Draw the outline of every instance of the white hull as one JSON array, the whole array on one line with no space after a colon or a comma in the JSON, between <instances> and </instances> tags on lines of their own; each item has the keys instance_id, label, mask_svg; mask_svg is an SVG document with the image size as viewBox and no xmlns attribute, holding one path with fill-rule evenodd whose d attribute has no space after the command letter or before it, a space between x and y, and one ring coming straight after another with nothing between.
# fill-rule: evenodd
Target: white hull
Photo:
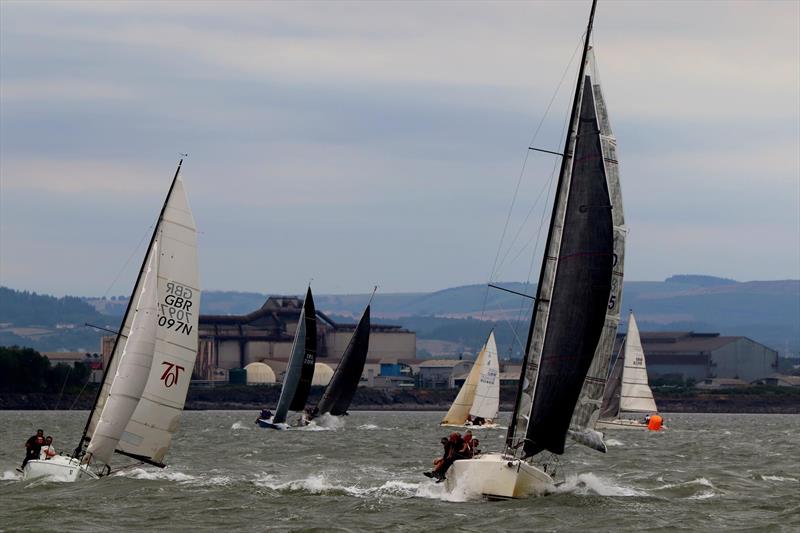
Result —
<instances>
[{"instance_id":1,"label":"white hull","mask_svg":"<svg viewBox=\"0 0 800 533\"><path fill-rule=\"evenodd\" d=\"M447 473L445 486L449 493L463 492L468 495L479 494L489 498L505 499L516 498L522 498L543 493L554 485L553 479L543 471L528 463L497 453L489 453L476 458L455 461Z\"/></svg>"},{"instance_id":2,"label":"white hull","mask_svg":"<svg viewBox=\"0 0 800 533\"><path fill-rule=\"evenodd\" d=\"M629 429L648 430L648 425L638 420L624 419L615 419L611 420L598 420L595 425L595 429L600 430ZM666 429L666 426L661 426L660 430Z\"/></svg>"},{"instance_id":3,"label":"white hull","mask_svg":"<svg viewBox=\"0 0 800 533\"><path fill-rule=\"evenodd\" d=\"M502 427L495 423L489 423L481 425L474 425L467 423L463 424L440 424L441 427L448 427L468 429L472 430L473 429L508 429L503 427Z\"/></svg>"},{"instance_id":4,"label":"white hull","mask_svg":"<svg viewBox=\"0 0 800 533\"><path fill-rule=\"evenodd\" d=\"M81 465L80 460L65 456L59 455L47 460L32 460L28 462L23 470L23 480L31 480L40 479L48 481L61 482L74 482L79 480L94 479L98 479L97 475L90 471L87 465Z\"/></svg>"}]
</instances>

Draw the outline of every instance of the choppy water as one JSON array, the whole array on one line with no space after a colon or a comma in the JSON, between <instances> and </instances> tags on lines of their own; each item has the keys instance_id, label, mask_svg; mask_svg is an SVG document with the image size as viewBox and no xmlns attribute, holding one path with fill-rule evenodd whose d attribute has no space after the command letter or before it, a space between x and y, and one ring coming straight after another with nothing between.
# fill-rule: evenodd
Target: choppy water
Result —
<instances>
[{"instance_id":1,"label":"choppy water","mask_svg":"<svg viewBox=\"0 0 800 533\"><path fill-rule=\"evenodd\" d=\"M621 430L609 435L609 452L604 455L573 445L560 460L567 479L549 495L527 500L491 502L459 496L462 501L449 501L442 488L420 475L440 451L437 439L447 433L436 426L443 413L357 412L332 427L279 432L254 427L255 412L185 412L182 428L168 458L169 468L137 467L100 481L71 484L22 483L15 469L23 457L23 442L40 426L55 437L59 450L73 448L85 421L86 412L0 412L0 531L214 530L399 531L594 531L711 531L715 530L800 531L800 415L667 415L670 430L659 434ZM500 449L503 430L481 430L481 449Z\"/></svg>"}]
</instances>

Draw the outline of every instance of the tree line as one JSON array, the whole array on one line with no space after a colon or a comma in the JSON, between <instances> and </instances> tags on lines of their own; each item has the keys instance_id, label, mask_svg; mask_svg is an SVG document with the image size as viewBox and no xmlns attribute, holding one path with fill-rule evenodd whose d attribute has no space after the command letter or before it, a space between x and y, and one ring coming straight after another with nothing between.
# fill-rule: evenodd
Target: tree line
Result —
<instances>
[{"instance_id":1,"label":"tree line","mask_svg":"<svg viewBox=\"0 0 800 533\"><path fill-rule=\"evenodd\" d=\"M52 365L49 359L31 348L12 346L10 347L0 347L0 392L21 393L46 392L59 392L63 389L68 392L82 389L89 379L91 371L89 367L82 363L77 363L73 366L63 363Z\"/></svg>"}]
</instances>

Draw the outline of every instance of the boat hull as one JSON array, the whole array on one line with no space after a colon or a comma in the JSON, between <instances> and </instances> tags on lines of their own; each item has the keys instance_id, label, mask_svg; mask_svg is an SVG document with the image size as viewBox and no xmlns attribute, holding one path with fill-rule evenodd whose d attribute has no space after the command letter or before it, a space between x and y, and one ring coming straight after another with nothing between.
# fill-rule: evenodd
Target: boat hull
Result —
<instances>
[{"instance_id":1,"label":"boat hull","mask_svg":"<svg viewBox=\"0 0 800 533\"><path fill-rule=\"evenodd\" d=\"M441 427L447 427L467 429L507 429L502 427L495 423L489 423L481 425L474 425L466 423L467 424L440 424Z\"/></svg>"},{"instance_id":2,"label":"boat hull","mask_svg":"<svg viewBox=\"0 0 800 533\"><path fill-rule=\"evenodd\" d=\"M88 466L81 464L80 460L67 456L56 456L47 460L32 460L28 462L23 470L22 480L43 480L57 482L72 482L91 479L98 479L98 476L89 470Z\"/></svg>"},{"instance_id":3,"label":"boat hull","mask_svg":"<svg viewBox=\"0 0 800 533\"><path fill-rule=\"evenodd\" d=\"M257 422L260 428L265 428L270 429L281 430L288 429L289 425L285 423L274 423L269 419L258 419Z\"/></svg>"},{"instance_id":4,"label":"boat hull","mask_svg":"<svg viewBox=\"0 0 800 533\"><path fill-rule=\"evenodd\" d=\"M455 461L447 473L447 479L445 483L446 490L451 493L479 494L491 499L502 499L523 498L543 493L554 485L554 481L548 474L536 467L523 461L497 453L490 453L475 458Z\"/></svg>"},{"instance_id":5,"label":"boat hull","mask_svg":"<svg viewBox=\"0 0 800 533\"><path fill-rule=\"evenodd\" d=\"M648 425L638 420L624 419L614 419L612 420L598 420L595 425L595 429L600 430L628 429L639 430L649 430ZM660 430L666 429L666 426L661 426Z\"/></svg>"}]
</instances>

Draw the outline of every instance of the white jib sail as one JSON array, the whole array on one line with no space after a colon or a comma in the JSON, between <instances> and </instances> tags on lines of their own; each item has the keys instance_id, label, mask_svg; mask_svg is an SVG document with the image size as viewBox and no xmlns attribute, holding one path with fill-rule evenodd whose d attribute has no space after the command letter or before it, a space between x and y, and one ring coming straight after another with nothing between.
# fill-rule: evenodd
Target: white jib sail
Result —
<instances>
[{"instance_id":1,"label":"white jib sail","mask_svg":"<svg viewBox=\"0 0 800 533\"><path fill-rule=\"evenodd\" d=\"M152 248L146 271L132 321L132 325L116 370L107 399L100 414L98 423L87 450L93 462L108 464L128 423L136 408L144 391L152 364L155 347L157 323L157 293L156 289L158 254L158 242Z\"/></svg>"},{"instance_id":2,"label":"white jib sail","mask_svg":"<svg viewBox=\"0 0 800 533\"><path fill-rule=\"evenodd\" d=\"M483 358L478 382L475 391L475 396L469 414L475 417L479 417L489 420L493 420L497 418L499 407L499 365L496 342L493 331L492 330L483 351Z\"/></svg>"},{"instance_id":3,"label":"white jib sail","mask_svg":"<svg viewBox=\"0 0 800 533\"><path fill-rule=\"evenodd\" d=\"M196 227L186 194L183 180L178 177L165 209L159 232L160 253L158 273L158 317L155 349L152 366L142 398L119 443L118 451L161 464L169 448L173 434L177 431L196 358L198 345L198 324L200 301Z\"/></svg>"},{"instance_id":4,"label":"white jib sail","mask_svg":"<svg viewBox=\"0 0 800 533\"><path fill-rule=\"evenodd\" d=\"M476 388L480 379L481 370L487 349L486 343L479 353L468 376L448 412L440 424L462 425L466 422L474 401Z\"/></svg>"},{"instance_id":5,"label":"white jib sail","mask_svg":"<svg viewBox=\"0 0 800 533\"><path fill-rule=\"evenodd\" d=\"M644 354L637 325L632 312L629 318L628 331L625 345L620 404L620 412L655 413L657 410L653 395L649 385Z\"/></svg>"}]
</instances>

